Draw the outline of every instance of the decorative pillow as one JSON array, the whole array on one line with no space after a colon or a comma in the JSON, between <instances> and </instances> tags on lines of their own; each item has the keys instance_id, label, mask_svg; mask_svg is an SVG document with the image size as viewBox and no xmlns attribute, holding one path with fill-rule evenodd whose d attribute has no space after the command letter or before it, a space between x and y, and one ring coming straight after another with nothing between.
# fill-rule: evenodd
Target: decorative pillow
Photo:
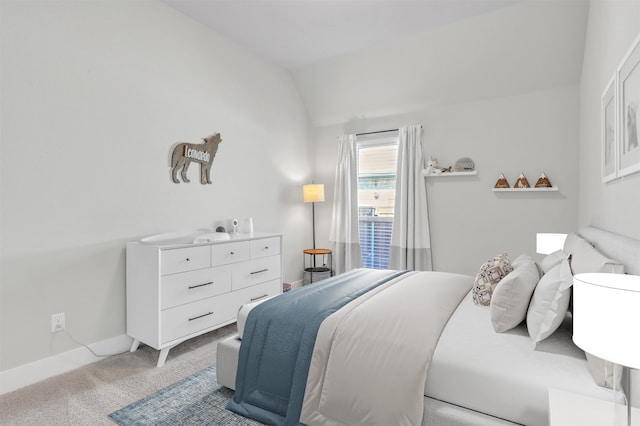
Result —
<instances>
[{"instance_id":1,"label":"decorative pillow","mask_svg":"<svg viewBox=\"0 0 640 426\"><path fill-rule=\"evenodd\" d=\"M478 305L486 306L490 306L491 297L494 289L500 280L513 270L513 269L506 253L502 253L482 265L475 279L472 291L473 302Z\"/></svg>"},{"instance_id":2,"label":"decorative pillow","mask_svg":"<svg viewBox=\"0 0 640 426\"><path fill-rule=\"evenodd\" d=\"M569 259L566 259L552 269L541 278L536 287L527 314L527 326L529 334L534 343L538 343L548 337L560 326L566 315L569 304L573 278L569 264Z\"/></svg>"},{"instance_id":3,"label":"decorative pillow","mask_svg":"<svg viewBox=\"0 0 640 426\"><path fill-rule=\"evenodd\" d=\"M543 275L550 271L551 269L559 264L564 260L568 258L568 254L562 251L563 250L559 250L546 256L539 262L539 266L541 270L541 275Z\"/></svg>"},{"instance_id":4,"label":"decorative pillow","mask_svg":"<svg viewBox=\"0 0 640 426\"><path fill-rule=\"evenodd\" d=\"M537 266L532 258L527 255L521 255L513 262L514 266L514 270L498 283L493 293L490 304L490 310L491 320L493 327L496 332L505 332L515 327L523 321L527 315L527 310L533 293L540 277Z\"/></svg>"}]
</instances>

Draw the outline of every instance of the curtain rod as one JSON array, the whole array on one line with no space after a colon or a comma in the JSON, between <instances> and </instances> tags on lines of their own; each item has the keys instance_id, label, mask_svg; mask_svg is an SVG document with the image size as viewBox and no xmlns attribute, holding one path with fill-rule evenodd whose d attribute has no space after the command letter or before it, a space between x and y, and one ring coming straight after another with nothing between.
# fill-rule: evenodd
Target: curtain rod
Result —
<instances>
[{"instance_id":1,"label":"curtain rod","mask_svg":"<svg viewBox=\"0 0 640 426\"><path fill-rule=\"evenodd\" d=\"M386 130L369 132L361 133L357 133L356 136L360 136L367 135L383 133L397 131L400 129L395 128L397 129L392 129Z\"/></svg>"}]
</instances>

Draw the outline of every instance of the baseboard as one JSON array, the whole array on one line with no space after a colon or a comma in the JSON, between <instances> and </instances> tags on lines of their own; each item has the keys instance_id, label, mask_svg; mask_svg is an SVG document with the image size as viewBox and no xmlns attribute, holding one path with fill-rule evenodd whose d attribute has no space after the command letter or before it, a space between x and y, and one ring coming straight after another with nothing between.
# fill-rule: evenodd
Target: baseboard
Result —
<instances>
[{"instance_id":1,"label":"baseboard","mask_svg":"<svg viewBox=\"0 0 640 426\"><path fill-rule=\"evenodd\" d=\"M299 280L297 281L291 282L291 287L292 289L297 288L301 288L303 285L303 280Z\"/></svg>"},{"instance_id":2,"label":"baseboard","mask_svg":"<svg viewBox=\"0 0 640 426\"><path fill-rule=\"evenodd\" d=\"M0 395L64 373L106 358L103 357L96 357L87 348L82 347L8 370L0 372ZM115 354L125 352L131 348L132 339L125 334L97 342L89 345L93 351L99 354Z\"/></svg>"}]
</instances>

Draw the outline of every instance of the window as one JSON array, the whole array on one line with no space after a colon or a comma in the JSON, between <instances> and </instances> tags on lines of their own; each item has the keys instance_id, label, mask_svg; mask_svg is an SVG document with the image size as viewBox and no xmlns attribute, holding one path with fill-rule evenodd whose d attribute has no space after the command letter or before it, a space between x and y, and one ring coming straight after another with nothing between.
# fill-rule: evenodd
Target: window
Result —
<instances>
[{"instance_id":1,"label":"window","mask_svg":"<svg viewBox=\"0 0 640 426\"><path fill-rule=\"evenodd\" d=\"M396 169L398 145L397 137L374 141L358 143L358 192L359 226L360 241L363 267L378 269L386 269L388 264L393 218L393 213L395 198Z\"/></svg>"}]
</instances>

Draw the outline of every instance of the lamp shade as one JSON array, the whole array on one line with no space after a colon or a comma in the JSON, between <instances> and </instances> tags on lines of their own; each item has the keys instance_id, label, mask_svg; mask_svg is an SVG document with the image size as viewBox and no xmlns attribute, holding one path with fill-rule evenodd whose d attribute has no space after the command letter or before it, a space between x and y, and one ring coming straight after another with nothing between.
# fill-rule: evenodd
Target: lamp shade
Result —
<instances>
[{"instance_id":1,"label":"lamp shade","mask_svg":"<svg viewBox=\"0 0 640 426\"><path fill-rule=\"evenodd\" d=\"M640 339L638 333L640 322L640 276L602 273L575 274L573 284L573 339L577 346L596 356L620 365L636 369L640 368Z\"/></svg>"},{"instance_id":2,"label":"lamp shade","mask_svg":"<svg viewBox=\"0 0 640 426\"><path fill-rule=\"evenodd\" d=\"M324 192L324 184L308 184L303 186L303 196L304 202L321 202L325 201Z\"/></svg>"},{"instance_id":3,"label":"lamp shade","mask_svg":"<svg viewBox=\"0 0 640 426\"><path fill-rule=\"evenodd\" d=\"M567 237L567 234L553 233L536 233L536 252L540 254L550 254L563 249L564 243Z\"/></svg>"}]
</instances>

